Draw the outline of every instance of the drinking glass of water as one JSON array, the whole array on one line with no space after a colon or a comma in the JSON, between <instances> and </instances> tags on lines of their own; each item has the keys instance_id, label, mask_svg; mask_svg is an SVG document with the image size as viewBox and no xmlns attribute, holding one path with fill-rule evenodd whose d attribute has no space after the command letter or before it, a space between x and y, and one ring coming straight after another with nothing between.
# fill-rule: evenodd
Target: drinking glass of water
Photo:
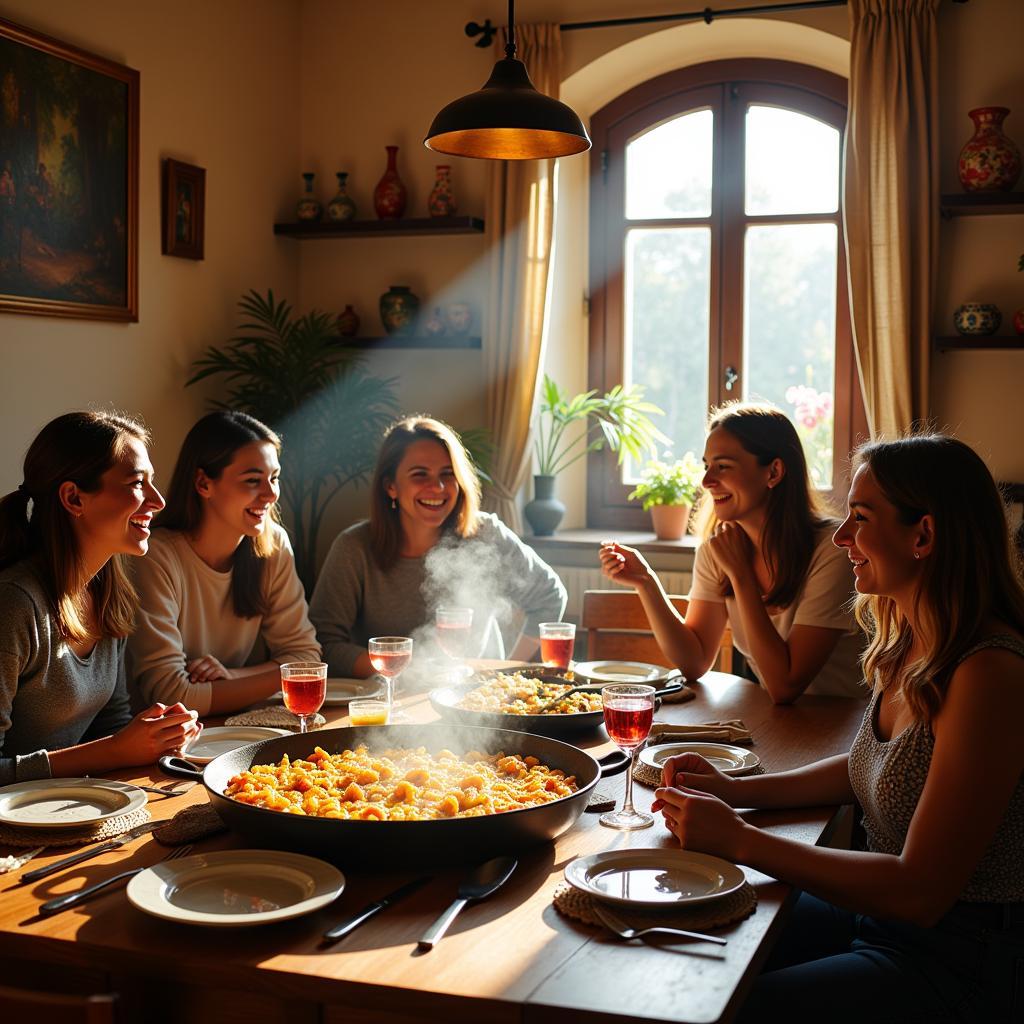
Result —
<instances>
[{"instance_id":1,"label":"drinking glass of water","mask_svg":"<svg viewBox=\"0 0 1024 1024\"><path fill-rule=\"evenodd\" d=\"M456 682L463 676L464 660L468 653L471 640L471 630L473 619L473 609L468 607L443 606L436 609L435 617L436 634L439 645L446 655L457 663L457 668L452 674Z\"/></svg>"}]
</instances>

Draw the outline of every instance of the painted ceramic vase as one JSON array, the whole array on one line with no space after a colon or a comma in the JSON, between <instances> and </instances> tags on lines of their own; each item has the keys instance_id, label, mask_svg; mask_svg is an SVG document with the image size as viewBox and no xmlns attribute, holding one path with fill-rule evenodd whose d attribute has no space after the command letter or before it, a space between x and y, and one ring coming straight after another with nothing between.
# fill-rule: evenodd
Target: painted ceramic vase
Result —
<instances>
[{"instance_id":1,"label":"painted ceramic vase","mask_svg":"<svg viewBox=\"0 0 1024 1024\"><path fill-rule=\"evenodd\" d=\"M397 146L387 146L388 161L386 170L374 189L374 206L379 219L398 219L402 217L407 203L407 190L397 171Z\"/></svg>"},{"instance_id":2,"label":"painted ceramic vase","mask_svg":"<svg viewBox=\"0 0 1024 1024\"><path fill-rule=\"evenodd\" d=\"M435 307L431 315L425 322L423 326L424 333L428 336L435 336L442 335L446 329L446 323L440 307Z\"/></svg>"},{"instance_id":3,"label":"painted ceramic vase","mask_svg":"<svg viewBox=\"0 0 1024 1024\"><path fill-rule=\"evenodd\" d=\"M1015 332L1019 335L1024 336L1024 308L1023 308L1016 311L1013 321Z\"/></svg>"},{"instance_id":4,"label":"painted ceramic vase","mask_svg":"<svg viewBox=\"0 0 1024 1024\"><path fill-rule=\"evenodd\" d=\"M338 191L328 204L326 214L328 220L334 222L342 222L355 219L357 210L356 205L352 199L347 193L347 172L336 172L336 177L338 181Z\"/></svg>"},{"instance_id":5,"label":"painted ceramic vase","mask_svg":"<svg viewBox=\"0 0 1024 1024\"><path fill-rule=\"evenodd\" d=\"M322 213L322 206L313 193L315 173L307 172L302 174L305 184L305 189L297 204L296 210L297 220L306 222L318 220Z\"/></svg>"},{"instance_id":6,"label":"painted ceramic vase","mask_svg":"<svg viewBox=\"0 0 1024 1024\"><path fill-rule=\"evenodd\" d=\"M437 165L436 170L436 181L428 199L428 211L431 217L450 217L456 214L456 203L452 192L451 177L451 169L449 165Z\"/></svg>"},{"instance_id":7,"label":"painted ceramic vase","mask_svg":"<svg viewBox=\"0 0 1024 1024\"><path fill-rule=\"evenodd\" d=\"M975 125L975 133L961 150L958 169L960 181L966 191L1007 191L1012 190L1021 174L1021 155L1017 146L1003 133L1002 123L1010 112L1009 108L992 106L976 108L967 113Z\"/></svg>"},{"instance_id":8,"label":"painted ceramic vase","mask_svg":"<svg viewBox=\"0 0 1024 1024\"><path fill-rule=\"evenodd\" d=\"M411 290L409 286L392 285L389 290L380 297L380 315L384 328L388 335L408 335L414 332L421 300Z\"/></svg>"},{"instance_id":9,"label":"painted ceramic vase","mask_svg":"<svg viewBox=\"0 0 1024 1024\"><path fill-rule=\"evenodd\" d=\"M995 333L998 329L1002 320L1002 314L996 305L988 303L965 303L957 308L954 313L954 325L960 334L970 336L986 336Z\"/></svg>"},{"instance_id":10,"label":"painted ceramic vase","mask_svg":"<svg viewBox=\"0 0 1024 1024\"><path fill-rule=\"evenodd\" d=\"M471 330L473 317L472 308L468 303L450 303L446 309L446 319L452 334L459 336L467 336Z\"/></svg>"},{"instance_id":11,"label":"painted ceramic vase","mask_svg":"<svg viewBox=\"0 0 1024 1024\"><path fill-rule=\"evenodd\" d=\"M357 334L360 324L360 319L358 315L351 304L348 304L338 316L337 321L337 326L339 334L344 337L353 337Z\"/></svg>"}]
</instances>

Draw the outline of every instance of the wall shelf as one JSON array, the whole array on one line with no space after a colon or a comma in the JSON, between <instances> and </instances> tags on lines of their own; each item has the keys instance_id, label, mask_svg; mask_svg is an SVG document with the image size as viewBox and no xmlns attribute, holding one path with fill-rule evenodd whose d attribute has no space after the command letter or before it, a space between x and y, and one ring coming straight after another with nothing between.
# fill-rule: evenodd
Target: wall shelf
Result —
<instances>
[{"instance_id":1,"label":"wall shelf","mask_svg":"<svg viewBox=\"0 0 1024 1024\"><path fill-rule=\"evenodd\" d=\"M479 234L484 231L484 222L482 218L467 216L377 220L358 220L343 222L325 222L321 221L278 223L274 225L274 235L299 239L316 238L314 239L356 237L360 238L393 236Z\"/></svg>"},{"instance_id":2,"label":"wall shelf","mask_svg":"<svg viewBox=\"0 0 1024 1024\"><path fill-rule=\"evenodd\" d=\"M386 350L407 349L411 350L452 349L482 349L481 337L475 336L426 336L392 335L381 337L342 337L338 339L345 347L369 350Z\"/></svg>"},{"instance_id":3,"label":"wall shelf","mask_svg":"<svg viewBox=\"0 0 1024 1024\"><path fill-rule=\"evenodd\" d=\"M1024 350L1024 336L1006 336L993 335L989 336L951 336L934 338L934 347L939 352L953 351L957 350L966 351L995 350Z\"/></svg>"},{"instance_id":4,"label":"wall shelf","mask_svg":"<svg viewBox=\"0 0 1024 1024\"><path fill-rule=\"evenodd\" d=\"M942 194L940 202L940 210L944 219L962 216L1024 214L1024 192L977 192L969 193Z\"/></svg>"}]
</instances>

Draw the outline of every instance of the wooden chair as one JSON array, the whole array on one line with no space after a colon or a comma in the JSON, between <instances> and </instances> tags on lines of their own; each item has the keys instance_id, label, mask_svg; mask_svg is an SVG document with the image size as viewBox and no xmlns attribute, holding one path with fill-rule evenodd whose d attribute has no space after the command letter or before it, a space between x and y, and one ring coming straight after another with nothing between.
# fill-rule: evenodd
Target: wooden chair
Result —
<instances>
[{"instance_id":1,"label":"wooden chair","mask_svg":"<svg viewBox=\"0 0 1024 1024\"><path fill-rule=\"evenodd\" d=\"M617 589L613 590L585 590L583 597L583 605L580 626L587 631L587 655L590 660L620 659L665 664L666 658L656 641L638 595L632 590ZM731 631L727 626L714 667L720 671L731 672L733 668L733 649ZM688 598L669 594L669 599L677 611L684 616L688 605Z\"/></svg>"},{"instance_id":2,"label":"wooden chair","mask_svg":"<svg viewBox=\"0 0 1024 1024\"><path fill-rule=\"evenodd\" d=\"M9 1021L34 1020L52 1024L114 1024L117 1019L115 1012L117 997L113 995L64 995L0 986L0 1019Z\"/></svg>"}]
</instances>

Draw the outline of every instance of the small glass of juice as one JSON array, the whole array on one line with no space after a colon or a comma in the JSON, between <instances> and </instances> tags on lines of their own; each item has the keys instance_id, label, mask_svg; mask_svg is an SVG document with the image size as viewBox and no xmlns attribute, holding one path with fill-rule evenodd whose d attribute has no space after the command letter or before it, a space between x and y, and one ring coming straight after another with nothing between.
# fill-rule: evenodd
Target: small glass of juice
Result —
<instances>
[{"instance_id":1,"label":"small glass of juice","mask_svg":"<svg viewBox=\"0 0 1024 1024\"><path fill-rule=\"evenodd\" d=\"M384 700L368 699L350 701L349 708L350 721L352 726L371 726L388 724L389 719L390 705Z\"/></svg>"}]
</instances>

